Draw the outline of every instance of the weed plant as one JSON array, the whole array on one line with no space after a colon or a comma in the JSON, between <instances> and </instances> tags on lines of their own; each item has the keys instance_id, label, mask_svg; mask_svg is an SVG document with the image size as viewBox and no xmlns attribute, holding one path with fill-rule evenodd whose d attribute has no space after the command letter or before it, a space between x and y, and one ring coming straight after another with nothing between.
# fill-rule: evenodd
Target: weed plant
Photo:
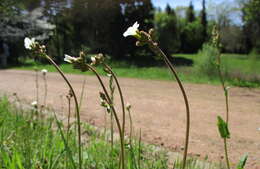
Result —
<instances>
[{"instance_id":1,"label":"weed plant","mask_svg":"<svg viewBox=\"0 0 260 169\"><path fill-rule=\"evenodd\" d=\"M81 122L80 113L80 107L84 91L85 83L83 84L80 103L69 80L61 69L46 52L45 46L37 42L33 39L25 38L25 47L31 51L33 57L38 57L47 59L55 68L59 73L69 88L69 94L67 95L68 105L68 114L67 127L64 127L62 122L58 120L56 113L54 113L54 118L46 118L45 120L39 117L38 102L38 93L36 106L31 108L28 113L18 113L12 114L12 108L5 97L0 103L1 116L0 131L1 150L0 159L1 168L20 169L28 168L37 169L50 168L81 169L85 168L90 169L113 169L117 168L122 169L163 169L169 168L167 157L165 153L155 151L142 143L141 130L138 139L134 138L132 119L130 111L131 105L125 105L122 89L115 73L109 65L105 63L105 57L101 54L91 56L87 56L84 52L80 52L78 57L73 57L65 54L64 61L71 63L75 69L78 69L83 72L92 72L97 78L102 90L100 93L101 104L110 115L111 129L111 142L107 141L106 133L102 134L88 125ZM200 163L197 159L188 158L189 133L190 129L190 109L187 95L184 87L175 68L170 61L154 40L154 30L152 29L147 32L138 30L139 24L135 23L133 26L128 28L124 36L133 36L137 39L136 46L142 46L147 45L151 50L155 54L162 58L177 82L182 93L184 102L186 109L186 126L184 150L182 160L176 160L173 165L173 169L195 169L214 168ZM219 36L217 32L213 33L213 49L209 46L205 46L206 58L201 64L206 72L216 65L217 67L216 72L209 72L218 74L224 91L226 104L226 118L224 121L221 116L218 116L218 126L220 134L224 142L224 151L226 159L226 165L227 169L231 169L228 156L228 146L227 141L230 137L230 133L228 127L229 118L228 91L220 64L221 53L214 49L219 49ZM109 87L105 86L104 80L96 69L96 66L101 66L109 78ZM126 117L127 110L130 120L130 138L126 139L125 135ZM119 94L121 107L121 111L117 110L113 99L116 88ZM71 100L75 102L76 119L75 123L71 123ZM237 169L243 169L248 156L244 156L237 165ZM46 74L44 74L45 89L44 104L46 104L47 90ZM114 122L119 135L119 140L114 139ZM36 74L36 87L38 91L38 74ZM122 114L122 119L119 118L120 111ZM70 130L73 125L76 130ZM215 60L212 56L216 56Z\"/></svg>"},{"instance_id":2,"label":"weed plant","mask_svg":"<svg viewBox=\"0 0 260 169\"><path fill-rule=\"evenodd\" d=\"M73 140L77 135L74 130L70 130L68 137L68 146L72 154L73 160L74 162L68 159L67 150L57 125L55 118L48 118L39 120L31 118L31 113L35 112L34 108L27 110L26 109L24 114L15 114L16 109L21 110L15 107L8 101L7 97L2 97L0 101L0 168L17 169L67 169L78 168L77 155L77 145ZM110 149L110 143L105 138L104 134L88 124L83 124L82 128L84 133L83 137L87 140L82 147L83 152L82 165L84 169L115 169L119 164L120 144L117 139L114 143L113 153ZM147 145L141 145L141 152L138 139L133 139L131 145L126 144L126 168L131 169L151 168L152 169L167 169L167 157L165 151L160 151L155 153L152 147ZM68 129L58 121L63 132L64 132ZM139 153L141 153L140 162L139 164L137 158Z\"/></svg>"}]
</instances>

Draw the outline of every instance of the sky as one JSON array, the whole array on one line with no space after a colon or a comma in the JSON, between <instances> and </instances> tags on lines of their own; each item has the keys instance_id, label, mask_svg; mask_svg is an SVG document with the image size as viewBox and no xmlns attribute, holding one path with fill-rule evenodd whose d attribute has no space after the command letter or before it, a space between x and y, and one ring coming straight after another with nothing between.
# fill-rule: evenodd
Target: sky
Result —
<instances>
[{"instance_id":1,"label":"sky","mask_svg":"<svg viewBox=\"0 0 260 169\"><path fill-rule=\"evenodd\" d=\"M178 6L189 6L190 2L192 1L194 7L196 11L198 11L202 9L202 0L156 0L152 0L153 5L158 8L159 6L162 10L166 8L167 3L171 5L170 6L174 8ZM216 8L216 5L221 4L221 6L225 8L226 5L228 7L225 9L231 8L236 6L236 0L206 0L206 2L207 14L214 17L216 13L217 13L221 12ZM238 13L234 13L232 17L231 15L232 22L236 24L240 24L242 23L240 15L241 15L239 12Z\"/></svg>"},{"instance_id":2,"label":"sky","mask_svg":"<svg viewBox=\"0 0 260 169\"><path fill-rule=\"evenodd\" d=\"M161 7L161 9L164 9L167 3L169 3L171 7L182 6L188 6L190 2L191 1L192 1L192 2L194 6L194 8L198 10L202 8L202 0L156 0L152 0L153 3L155 7ZM230 0L214 0L215 3L220 3L226 1L232 1ZM206 0L206 2L207 4L207 0Z\"/></svg>"}]
</instances>

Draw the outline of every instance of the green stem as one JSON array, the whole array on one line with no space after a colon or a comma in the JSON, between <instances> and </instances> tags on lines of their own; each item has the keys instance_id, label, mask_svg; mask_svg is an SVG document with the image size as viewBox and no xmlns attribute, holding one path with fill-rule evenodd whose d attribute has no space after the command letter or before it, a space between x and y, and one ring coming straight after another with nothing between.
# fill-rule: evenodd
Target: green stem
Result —
<instances>
[{"instance_id":1,"label":"green stem","mask_svg":"<svg viewBox=\"0 0 260 169\"><path fill-rule=\"evenodd\" d=\"M80 99L79 106L79 110L81 107L84 95L85 88L86 84L86 78L84 78L84 79L81 91Z\"/></svg>"},{"instance_id":2,"label":"green stem","mask_svg":"<svg viewBox=\"0 0 260 169\"><path fill-rule=\"evenodd\" d=\"M82 169L82 158L81 153L82 155L81 150L81 126L80 117L79 106L77 98L74 90L72 86L62 71L56 63L47 55L46 56L46 57L49 61L52 65L53 64L56 69L60 74L65 81L66 83L69 87L71 91L75 102L77 117L77 125L78 129L77 127L78 133L78 152L79 160L78 158L79 162L79 169Z\"/></svg>"},{"instance_id":3,"label":"green stem","mask_svg":"<svg viewBox=\"0 0 260 169\"><path fill-rule=\"evenodd\" d=\"M121 88L118 80L115 74L111 68L111 67L106 64L104 64L105 68L107 68L115 80L119 93L121 102L123 116L122 129L123 134L122 134L124 137L125 129L125 105L123 96Z\"/></svg>"},{"instance_id":4,"label":"green stem","mask_svg":"<svg viewBox=\"0 0 260 169\"><path fill-rule=\"evenodd\" d=\"M133 128L132 123L133 125L132 118L131 114L130 109L128 110L129 116L130 127L129 125L130 129L130 135L129 133L130 140L130 144L132 147L132 136Z\"/></svg>"},{"instance_id":5,"label":"green stem","mask_svg":"<svg viewBox=\"0 0 260 169\"><path fill-rule=\"evenodd\" d=\"M219 76L221 83L224 93L225 97L226 109L226 123L228 126L229 120L229 106L228 91L227 87L225 85L225 81L223 75L221 71L220 62L221 64L221 54L218 54L218 58L217 56L218 61L217 68ZM228 139L224 138L224 143L225 157L228 169L230 169L229 159L228 156L227 144L227 140Z\"/></svg>"},{"instance_id":6,"label":"green stem","mask_svg":"<svg viewBox=\"0 0 260 169\"><path fill-rule=\"evenodd\" d=\"M228 169L230 169L230 167L228 155L227 145L227 141L225 137L224 140L224 145L225 153L225 157Z\"/></svg>"},{"instance_id":7,"label":"green stem","mask_svg":"<svg viewBox=\"0 0 260 169\"><path fill-rule=\"evenodd\" d=\"M116 122L119 132L120 137L121 151L122 167L122 169L125 169L124 160L125 162L124 157L124 139L123 135L122 130L119 119L116 112L114 107L112 103L112 101L104 84L100 76L95 69L91 66L87 64L85 65L95 74L99 81L99 83L100 83L103 90L110 105L115 118Z\"/></svg>"},{"instance_id":8,"label":"green stem","mask_svg":"<svg viewBox=\"0 0 260 169\"><path fill-rule=\"evenodd\" d=\"M47 93L47 87L48 89L47 82L46 75L47 74L43 75L44 83L45 90L44 97L44 107L46 107Z\"/></svg>"},{"instance_id":9,"label":"green stem","mask_svg":"<svg viewBox=\"0 0 260 169\"><path fill-rule=\"evenodd\" d=\"M179 86L183 96L186 108L186 119L187 117L186 125L186 129L185 144L183 158L183 162L182 169L185 169L187 157L188 149L189 138L190 126L190 115L189 104L187 96L184 88L182 84L180 79L179 78L175 69L168 58L165 54L157 45L153 43L155 42L149 41L149 45L152 50L155 54L157 54L163 58L166 64L173 74L176 79L177 82Z\"/></svg>"},{"instance_id":10,"label":"green stem","mask_svg":"<svg viewBox=\"0 0 260 169\"><path fill-rule=\"evenodd\" d=\"M36 86L36 95L37 107L37 111L39 107L39 84L38 80L39 82L38 77L38 69L35 70L36 74L36 80L35 78Z\"/></svg>"},{"instance_id":11,"label":"green stem","mask_svg":"<svg viewBox=\"0 0 260 169\"><path fill-rule=\"evenodd\" d=\"M227 125L229 121L229 111L228 96L228 91L225 85L225 83L222 72L221 73L220 62L220 55L219 57L219 63L217 67L218 72L221 83L224 93L225 97L226 109L226 121Z\"/></svg>"}]
</instances>

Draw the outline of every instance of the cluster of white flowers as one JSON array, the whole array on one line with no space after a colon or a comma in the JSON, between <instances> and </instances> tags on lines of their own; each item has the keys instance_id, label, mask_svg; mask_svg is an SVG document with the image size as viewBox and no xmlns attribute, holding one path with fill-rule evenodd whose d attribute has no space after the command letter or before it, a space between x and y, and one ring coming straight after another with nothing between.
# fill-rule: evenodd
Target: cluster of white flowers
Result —
<instances>
[{"instance_id":1,"label":"cluster of white flowers","mask_svg":"<svg viewBox=\"0 0 260 169\"><path fill-rule=\"evenodd\" d=\"M129 36L133 36L137 35L139 30L138 29L139 25L138 22L136 22L132 25L134 26L129 27L124 33L123 36L125 37Z\"/></svg>"},{"instance_id":2,"label":"cluster of white flowers","mask_svg":"<svg viewBox=\"0 0 260 169\"><path fill-rule=\"evenodd\" d=\"M33 45L36 43L35 40L35 38L31 38L31 39L27 37L24 39L24 45L26 49L32 50Z\"/></svg>"}]
</instances>

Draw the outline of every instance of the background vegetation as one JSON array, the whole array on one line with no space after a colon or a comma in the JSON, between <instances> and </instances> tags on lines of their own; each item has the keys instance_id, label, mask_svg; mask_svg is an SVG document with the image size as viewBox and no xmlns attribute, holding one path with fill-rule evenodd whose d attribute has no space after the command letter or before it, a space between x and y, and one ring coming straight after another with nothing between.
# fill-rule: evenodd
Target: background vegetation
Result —
<instances>
[{"instance_id":1,"label":"background vegetation","mask_svg":"<svg viewBox=\"0 0 260 169\"><path fill-rule=\"evenodd\" d=\"M128 26L137 21L141 24L141 30L147 30L153 27L156 29L156 36L162 48L167 54L178 53L196 53L201 49L203 44L209 42L212 25L217 24L221 32L222 52L229 53L249 53L252 51L259 53L260 35L260 28L259 17L260 5L258 0L244 0L236 1L232 4L217 5L211 1L207 2L202 0L202 10L199 11L195 10L192 3L187 7L179 8L173 8L168 5L165 10L155 8L150 0L72 0L68 1L62 0L2 0L0 3L0 18L1 22L0 27L0 43L2 47L4 42L9 45L10 51L9 63L19 62L19 58L27 55L22 47L22 42L25 36L34 37L38 40L43 41L47 46L49 54L54 57L56 61L61 61L65 53L73 55L78 55L79 50L84 50L90 53L96 53L101 52L109 56L114 60L121 60L134 62L137 64L155 62L157 58L151 59L151 53L144 48L135 48L133 38L123 38L122 34ZM238 18L240 12L242 17Z\"/></svg>"}]
</instances>

